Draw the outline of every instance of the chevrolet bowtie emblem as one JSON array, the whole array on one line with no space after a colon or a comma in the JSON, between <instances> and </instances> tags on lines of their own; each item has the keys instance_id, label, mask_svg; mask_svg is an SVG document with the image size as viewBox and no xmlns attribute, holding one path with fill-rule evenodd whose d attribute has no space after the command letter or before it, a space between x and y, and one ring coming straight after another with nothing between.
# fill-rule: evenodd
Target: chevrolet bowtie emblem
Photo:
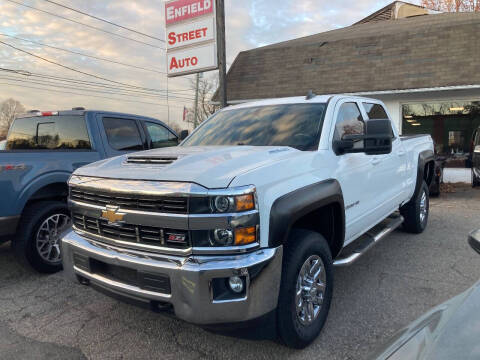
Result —
<instances>
[{"instance_id":1,"label":"chevrolet bowtie emblem","mask_svg":"<svg viewBox=\"0 0 480 360\"><path fill-rule=\"evenodd\" d=\"M119 224L123 223L123 219L126 213L122 213L118 212L119 208L118 206L107 205L104 211L103 209L101 218L107 220L108 220L108 224L112 225Z\"/></svg>"}]
</instances>

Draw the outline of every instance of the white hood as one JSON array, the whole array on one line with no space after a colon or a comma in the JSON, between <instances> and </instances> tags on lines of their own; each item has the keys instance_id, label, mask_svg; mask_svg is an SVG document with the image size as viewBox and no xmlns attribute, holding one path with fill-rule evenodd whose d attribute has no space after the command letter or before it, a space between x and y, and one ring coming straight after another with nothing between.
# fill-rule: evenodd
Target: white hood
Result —
<instances>
[{"instance_id":1,"label":"white hood","mask_svg":"<svg viewBox=\"0 0 480 360\"><path fill-rule=\"evenodd\" d=\"M186 147L179 146L160 149L156 149L117 157L97 162L78 169L74 174L106 178L141 180L175 181L190 182L196 183L208 188L226 188L236 176L256 168L261 167L293 156L300 151L289 147L261 146L220 146ZM127 162L128 156L133 157L158 158L165 157L174 159L171 164L131 163Z\"/></svg>"}]
</instances>

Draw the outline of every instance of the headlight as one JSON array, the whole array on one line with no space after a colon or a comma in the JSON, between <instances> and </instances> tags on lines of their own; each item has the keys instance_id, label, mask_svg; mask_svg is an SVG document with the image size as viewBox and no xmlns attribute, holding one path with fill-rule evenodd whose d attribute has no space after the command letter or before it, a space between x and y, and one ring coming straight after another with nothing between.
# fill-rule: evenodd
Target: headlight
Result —
<instances>
[{"instance_id":1,"label":"headlight","mask_svg":"<svg viewBox=\"0 0 480 360\"><path fill-rule=\"evenodd\" d=\"M222 195L214 197L212 200L212 210L219 213L234 212L238 212L251 210L255 209L255 202L253 194L243 194L245 195L230 196L226 196Z\"/></svg>"},{"instance_id":2,"label":"headlight","mask_svg":"<svg viewBox=\"0 0 480 360\"><path fill-rule=\"evenodd\" d=\"M213 207L215 211L222 213L229 212L230 209L233 208L234 201L233 197L227 196L218 196L213 199L214 206Z\"/></svg>"}]
</instances>

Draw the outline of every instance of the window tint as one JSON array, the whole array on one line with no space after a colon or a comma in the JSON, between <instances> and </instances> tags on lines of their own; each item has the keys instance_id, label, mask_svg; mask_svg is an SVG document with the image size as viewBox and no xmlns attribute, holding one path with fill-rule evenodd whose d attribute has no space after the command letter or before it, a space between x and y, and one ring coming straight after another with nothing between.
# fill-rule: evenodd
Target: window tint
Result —
<instances>
[{"instance_id":1,"label":"window tint","mask_svg":"<svg viewBox=\"0 0 480 360\"><path fill-rule=\"evenodd\" d=\"M103 122L108 141L110 145L113 149L121 151L136 150L143 150L144 148L137 125L135 120L115 118L103 118Z\"/></svg>"},{"instance_id":2,"label":"window tint","mask_svg":"<svg viewBox=\"0 0 480 360\"><path fill-rule=\"evenodd\" d=\"M91 145L86 127L84 116L75 116L64 115L60 116L51 116L20 118L15 120L8 136L6 150L44 150L67 149L80 149L82 150L91 149Z\"/></svg>"},{"instance_id":3,"label":"window tint","mask_svg":"<svg viewBox=\"0 0 480 360\"><path fill-rule=\"evenodd\" d=\"M370 120L371 119L388 119L388 116L385 110L382 105L371 103L363 103L364 108Z\"/></svg>"},{"instance_id":4,"label":"window tint","mask_svg":"<svg viewBox=\"0 0 480 360\"><path fill-rule=\"evenodd\" d=\"M218 112L205 122L181 145L183 146L224 145L282 146L290 146L302 150L313 150L317 148L326 104L318 103L311 104L290 104L249 107L222 111Z\"/></svg>"},{"instance_id":5,"label":"window tint","mask_svg":"<svg viewBox=\"0 0 480 360\"><path fill-rule=\"evenodd\" d=\"M149 122L145 122L145 126L149 135L151 139L151 144L152 148L158 148L174 146L178 145L178 140L176 136L163 126L155 123Z\"/></svg>"},{"instance_id":6,"label":"window tint","mask_svg":"<svg viewBox=\"0 0 480 360\"><path fill-rule=\"evenodd\" d=\"M358 107L356 103L345 103L341 105L337 118L335 128L334 136L334 140L341 140L346 135L360 135L364 134L364 122Z\"/></svg>"}]
</instances>

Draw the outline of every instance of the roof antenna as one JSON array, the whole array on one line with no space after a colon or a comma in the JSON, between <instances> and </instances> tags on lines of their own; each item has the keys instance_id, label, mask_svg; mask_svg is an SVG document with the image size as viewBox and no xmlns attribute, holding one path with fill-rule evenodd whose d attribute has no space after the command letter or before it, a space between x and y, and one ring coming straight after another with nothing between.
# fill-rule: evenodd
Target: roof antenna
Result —
<instances>
[{"instance_id":1,"label":"roof antenna","mask_svg":"<svg viewBox=\"0 0 480 360\"><path fill-rule=\"evenodd\" d=\"M305 99L308 100L309 100L315 97L317 95L311 90L309 90L307 94Z\"/></svg>"}]
</instances>

